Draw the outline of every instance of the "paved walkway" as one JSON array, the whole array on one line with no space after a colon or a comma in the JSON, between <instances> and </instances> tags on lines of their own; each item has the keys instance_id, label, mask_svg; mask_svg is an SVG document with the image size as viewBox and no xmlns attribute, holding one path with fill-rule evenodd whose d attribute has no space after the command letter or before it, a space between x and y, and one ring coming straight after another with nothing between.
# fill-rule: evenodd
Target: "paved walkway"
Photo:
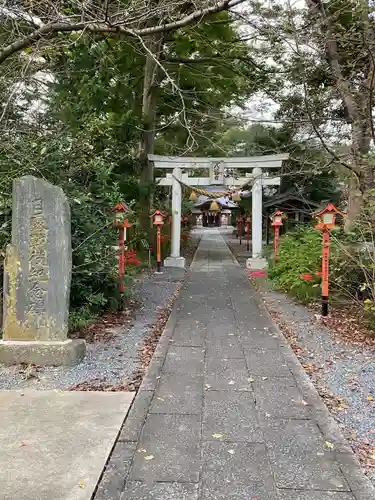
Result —
<instances>
[{"instance_id":1,"label":"paved walkway","mask_svg":"<svg viewBox=\"0 0 375 500\"><path fill-rule=\"evenodd\" d=\"M95 500L258 500L374 500L374 493L345 442L340 436L294 355L263 309L244 272L234 260L220 233L214 230L205 232L182 292L178 308L162 338L106 470Z\"/></svg>"}]
</instances>

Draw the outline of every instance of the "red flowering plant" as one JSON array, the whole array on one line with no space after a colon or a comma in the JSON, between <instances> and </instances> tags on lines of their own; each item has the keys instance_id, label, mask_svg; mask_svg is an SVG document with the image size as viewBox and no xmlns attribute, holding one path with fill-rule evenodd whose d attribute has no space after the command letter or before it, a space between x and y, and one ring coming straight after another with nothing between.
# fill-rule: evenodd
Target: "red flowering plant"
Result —
<instances>
[{"instance_id":1,"label":"red flowering plant","mask_svg":"<svg viewBox=\"0 0 375 500\"><path fill-rule=\"evenodd\" d=\"M125 261L126 265L131 264L136 265L140 265L141 263L141 261L137 258L136 251L134 250L128 250L124 252Z\"/></svg>"},{"instance_id":2,"label":"red flowering plant","mask_svg":"<svg viewBox=\"0 0 375 500\"><path fill-rule=\"evenodd\" d=\"M188 230L183 230L181 234L180 240L183 246L187 246L189 242L189 237L190 235Z\"/></svg>"},{"instance_id":3,"label":"red flowering plant","mask_svg":"<svg viewBox=\"0 0 375 500\"><path fill-rule=\"evenodd\" d=\"M307 281L311 281L313 278L312 274L306 273L304 273L299 275L302 280Z\"/></svg>"},{"instance_id":4,"label":"red flowering plant","mask_svg":"<svg viewBox=\"0 0 375 500\"><path fill-rule=\"evenodd\" d=\"M249 271L248 276L249 278L262 277L266 277L266 274L264 270L256 270L252 271Z\"/></svg>"}]
</instances>

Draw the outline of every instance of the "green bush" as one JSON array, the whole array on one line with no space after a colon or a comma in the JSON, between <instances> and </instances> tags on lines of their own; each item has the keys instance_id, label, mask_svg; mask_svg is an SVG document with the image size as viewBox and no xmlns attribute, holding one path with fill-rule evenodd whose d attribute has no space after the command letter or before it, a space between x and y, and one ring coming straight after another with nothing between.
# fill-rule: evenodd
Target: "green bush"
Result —
<instances>
[{"instance_id":1,"label":"green bush","mask_svg":"<svg viewBox=\"0 0 375 500\"><path fill-rule=\"evenodd\" d=\"M321 270L322 238L321 233L309 226L305 226L293 232L289 232L280 238L278 261L276 265L273 262L273 255L270 259L270 265L269 276L273 281L276 288L285 292L290 293L303 303L307 303L321 294L320 279L315 273ZM313 277L311 281L306 281L301 278L301 274L309 274Z\"/></svg>"}]
</instances>

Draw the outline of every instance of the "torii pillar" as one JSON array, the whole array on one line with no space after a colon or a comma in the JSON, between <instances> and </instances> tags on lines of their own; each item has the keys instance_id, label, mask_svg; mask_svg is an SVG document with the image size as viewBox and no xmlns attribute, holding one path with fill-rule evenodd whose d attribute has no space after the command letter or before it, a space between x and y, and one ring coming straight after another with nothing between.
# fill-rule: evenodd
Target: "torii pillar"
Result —
<instances>
[{"instance_id":1,"label":"torii pillar","mask_svg":"<svg viewBox=\"0 0 375 500\"><path fill-rule=\"evenodd\" d=\"M172 267L185 268L185 258L180 255L181 225L182 190L180 182L182 175L182 169L177 167L173 169L172 188L172 224L171 247L171 255L164 260L164 267Z\"/></svg>"},{"instance_id":2,"label":"torii pillar","mask_svg":"<svg viewBox=\"0 0 375 500\"><path fill-rule=\"evenodd\" d=\"M263 269L266 265L265 259L263 259L262 254L262 201L263 189L261 175L262 177L262 169L256 166L252 171L254 180L252 188L252 258L247 260L247 267L255 269Z\"/></svg>"}]
</instances>

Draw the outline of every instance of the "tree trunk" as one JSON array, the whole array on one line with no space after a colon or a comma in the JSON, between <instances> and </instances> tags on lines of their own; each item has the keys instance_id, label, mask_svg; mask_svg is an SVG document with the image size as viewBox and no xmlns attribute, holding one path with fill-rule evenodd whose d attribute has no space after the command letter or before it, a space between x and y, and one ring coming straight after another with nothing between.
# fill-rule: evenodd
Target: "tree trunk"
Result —
<instances>
[{"instance_id":1,"label":"tree trunk","mask_svg":"<svg viewBox=\"0 0 375 500\"><path fill-rule=\"evenodd\" d=\"M372 138L371 129L366 103L362 103L361 109L359 106L356 118L352 124L352 144L351 149L353 170L349 181L348 190L348 201L347 214L345 222L345 230L351 230L361 215L367 197L372 196L371 189L373 185L373 168L367 157L370 150L371 138Z\"/></svg>"},{"instance_id":2,"label":"tree trunk","mask_svg":"<svg viewBox=\"0 0 375 500\"><path fill-rule=\"evenodd\" d=\"M349 179L348 186L348 201L347 210L344 227L346 231L352 230L355 223L359 218L361 214L364 199L363 194L360 188L360 184L358 179L353 173Z\"/></svg>"},{"instance_id":3,"label":"tree trunk","mask_svg":"<svg viewBox=\"0 0 375 500\"><path fill-rule=\"evenodd\" d=\"M160 52L162 41L162 35L154 35L147 43L148 50L144 68L142 111L142 117L143 129L139 147L139 159L141 168L140 179L140 208L139 219L142 230L149 231L152 223L150 217L150 213L152 204L154 176L153 164L148 159L148 155L154 152L156 118L157 99L156 96L156 86L158 77L159 69L157 61L160 59Z\"/></svg>"}]
</instances>

